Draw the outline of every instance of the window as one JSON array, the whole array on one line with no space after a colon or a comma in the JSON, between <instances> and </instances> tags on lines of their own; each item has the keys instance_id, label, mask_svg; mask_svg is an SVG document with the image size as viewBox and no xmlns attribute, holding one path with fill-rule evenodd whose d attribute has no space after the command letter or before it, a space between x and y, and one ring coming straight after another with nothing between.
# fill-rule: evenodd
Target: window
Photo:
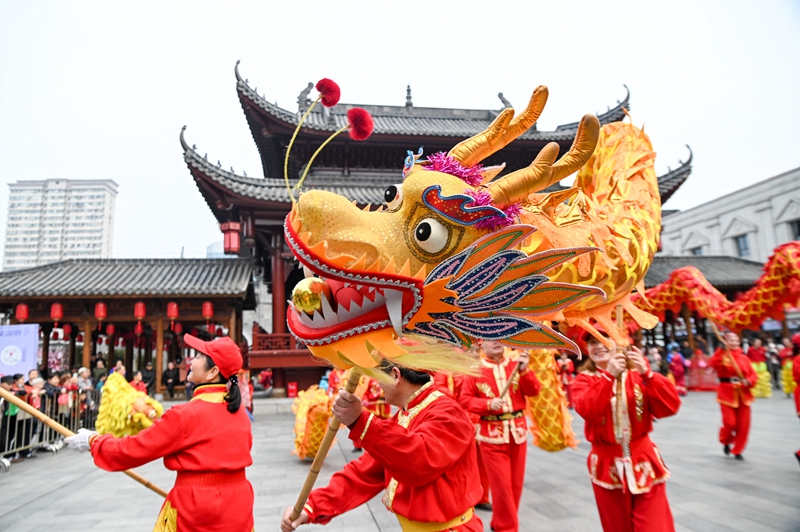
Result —
<instances>
[{"instance_id":1,"label":"window","mask_svg":"<svg viewBox=\"0 0 800 532\"><path fill-rule=\"evenodd\" d=\"M689 250L689 254L696 256L702 256L703 254L703 248L702 246L698 246Z\"/></svg>"},{"instance_id":2,"label":"window","mask_svg":"<svg viewBox=\"0 0 800 532\"><path fill-rule=\"evenodd\" d=\"M746 257L750 255L750 251L748 239L748 235L741 235L734 238L737 250L738 257Z\"/></svg>"},{"instance_id":3,"label":"window","mask_svg":"<svg viewBox=\"0 0 800 532\"><path fill-rule=\"evenodd\" d=\"M800 220L796 220L789 222L791 236L793 240L800 240Z\"/></svg>"}]
</instances>

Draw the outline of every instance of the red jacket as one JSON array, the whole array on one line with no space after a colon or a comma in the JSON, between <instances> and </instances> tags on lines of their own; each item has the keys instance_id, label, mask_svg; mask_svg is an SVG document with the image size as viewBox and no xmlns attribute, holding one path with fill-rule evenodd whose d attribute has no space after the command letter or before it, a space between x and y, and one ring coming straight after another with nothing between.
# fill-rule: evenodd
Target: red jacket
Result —
<instances>
[{"instance_id":1,"label":"red jacket","mask_svg":"<svg viewBox=\"0 0 800 532\"><path fill-rule=\"evenodd\" d=\"M792 374L794 381L799 385L795 388L794 395L795 403L796 405L797 415L800 416L800 354L794 358L792 366Z\"/></svg>"},{"instance_id":2,"label":"red jacket","mask_svg":"<svg viewBox=\"0 0 800 532\"><path fill-rule=\"evenodd\" d=\"M754 399L751 390L756 384L758 378L749 358L743 355L741 349L736 349L730 352L741 371L742 376L751 383L748 387L743 383L720 382L717 395L717 403L736 408L750 405ZM739 373L733 365L725 349L719 348L714 354L710 362L720 379L739 379Z\"/></svg>"},{"instance_id":3,"label":"red jacket","mask_svg":"<svg viewBox=\"0 0 800 532\"><path fill-rule=\"evenodd\" d=\"M751 362L758 363L767 361L766 353L766 349L762 347L752 347L747 351L747 356Z\"/></svg>"},{"instance_id":4,"label":"red jacket","mask_svg":"<svg viewBox=\"0 0 800 532\"><path fill-rule=\"evenodd\" d=\"M385 402L383 391L377 381L370 378L368 384L367 388L362 398L363 407L366 411L384 419L389 418L391 415L390 405Z\"/></svg>"},{"instance_id":5,"label":"red jacket","mask_svg":"<svg viewBox=\"0 0 800 532\"><path fill-rule=\"evenodd\" d=\"M249 532L253 529L253 489L244 476L244 468L251 465L252 434L250 421L243 406L235 413L228 412L223 397L227 392L226 385L205 385L196 387L191 402L170 407L152 426L136 435L119 439L109 435L101 435L91 443L91 453L97 466L108 471L120 471L137 467L162 457L166 468L178 472L178 477L163 506L158 522L163 523L165 519L175 520L178 531ZM197 473L222 475L223 480L215 479L212 483L197 483Z\"/></svg>"},{"instance_id":6,"label":"red jacket","mask_svg":"<svg viewBox=\"0 0 800 532\"><path fill-rule=\"evenodd\" d=\"M525 397L538 395L541 386L533 371L527 368L517 374L504 399L504 405L501 411L490 410L491 399L499 396L518 363L505 356L499 364L489 359L482 359L480 377L464 377L459 402L464 409L481 417L477 424L476 439L482 442L501 444L510 442L512 437L515 443L522 444L527 442L528 433L526 420L523 413L526 406ZM499 417L506 417L509 419L496 419Z\"/></svg>"},{"instance_id":7,"label":"red jacket","mask_svg":"<svg viewBox=\"0 0 800 532\"><path fill-rule=\"evenodd\" d=\"M571 389L576 411L585 421L585 436L592 444L592 450L588 458L588 467L593 483L608 489L622 489L623 485L633 493L646 493L655 484L666 481L670 474L657 449L647 435L653 430L653 419L671 416L677 413L681 403L674 386L668 379L650 370L644 377L637 372L627 371L623 373L627 414L630 437L630 462L623 461L623 450L615 435L616 411L616 379L604 370L599 370L595 373L579 373ZM619 477L622 471L625 478Z\"/></svg>"},{"instance_id":8,"label":"red jacket","mask_svg":"<svg viewBox=\"0 0 800 532\"><path fill-rule=\"evenodd\" d=\"M564 361L558 357L556 360L560 376L561 383L566 386L570 385L575 381L574 372L574 363L569 358Z\"/></svg>"},{"instance_id":9,"label":"red jacket","mask_svg":"<svg viewBox=\"0 0 800 532\"><path fill-rule=\"evenodd\" d=\"M363 411L360 418L350 427L350 439L361 443L367 453L346 465L343 470L333 475L328 486L312 491L305 509L312 523L326 524L334 517L359 506L385 490L383 501L387 508L399 516L413 521L445 523L464 514L481 499L482 492L471 423L455 401L436 389L432 381L425 385L410 399L406 410L398 412L390 419L384 420Z\"/></svg>"}]
</instances>

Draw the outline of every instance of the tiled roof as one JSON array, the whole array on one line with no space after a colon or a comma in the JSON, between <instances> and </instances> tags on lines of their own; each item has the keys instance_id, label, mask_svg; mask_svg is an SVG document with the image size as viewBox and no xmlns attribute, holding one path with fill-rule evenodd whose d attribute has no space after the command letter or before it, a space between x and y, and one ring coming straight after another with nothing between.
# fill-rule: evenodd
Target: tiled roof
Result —
<instances>
[{"instance_id":1,"label":"tiled roof","mask_svg":"<svg viewBox=\"0 0 800 532\"><path fill-rule=\"evenodd\" d=\"M189 167L201 173L217 183L223 188L241 196L271 202L289 203L290 199L283 179L245 177L226 170L219 165L210 163L205 157L201 157L184 139L185 125L180 134L181 144L184 150L184 158ZM402 175L399 168L396 174L383 174L354 176L328 175L330 176L309 174L303 186L303 190L321 189L333 192L363 205L368 204L378 205L383 202L384 192L388 186L402 182ZM668 198L688 177L691 172L691 150L690 157L677 168L658 178L659 190L662 196L662 205L665 200L664 193Z\"/></svg>"},{"instance_id":2,"label":"tiled roof","mask_svg":"<svg viewBox=\"0 0 800 532\"><path fill-rule=\"evenodd\" d=\"M304 123L304 128L327 133L336 131L347 124L346 112L353 107L363 107L372 114L375 126L373 135L398 135L466 138L484 131L501 110L482 110L351 104L341 103L330 109L317 106ZM237 90L240 95L268 114L293 127L297 125L301 115L273 104L257 93L238 72L238 60L235 70L237 81ZM578 122L557 126L556 131L540 131L533 127L518 137L518 139L547 141L572 141L578 128ZM621 120L624 116L624 109L629 109L629 92L626 86L626 97L614 107L598 115L601 125Z\"/></svg>"},{"instance_id":3,"label":"tiled roof","mask_svg":"<svg viewBox=\"0 0 800 532\"><path fill-rule=\"evenodd\" d=\"M184 158L189 167L200 172L228 191L241 196L269 202L289 203L291 201L283 179L245 177L226 170L202 157L185 142L182 129L180 138L184 151ZM340 176L309 175L303 185L303 190L324 189L356 201L361 205L382 203L386 188L391 185L402 182L402 173L400 168L395 175L388 174L372 176Z\"/></svg>"},{"instance_id":4,"label":"tiled roof","mask_svg":"<svg viewBox=\"0 0 800 532\"><path fill-rule=\"evenodd\" d=\"M684 162L679 160L680 166L674 170L668 169L668 172L658 178L659 193L660 193L662 205L669 199L688 178L691 173L692 168L691 166L693 155L691 148L687 145L689 152L689 158Z\"/></svg>"},{"instance_id":5,"label":"tiled roof","mask_svg":"<svg viewBox=\"0 0 800 532\"><path fill-rule=\"evenodd\" d=\"M693 266L700 270L708 281L716 288L750 288L763 274L763 264L735 257L725 256L663 256L657 255L654 260L645 278L645 287L650 288L666 281L671 273L676 269L687 266Z\"/></svg>"},{"instance_id":6,"label":"tiled roof","mask_svg":"<svg viewBox=\"0 0 800 532\"><path fill-rule=\"evenodd\" d=\"M47 297L60 296L86 297L177 296L245 296L252 277L252 264L248 259L227 259L87 259L69 260L17 271L0 273L0 297Z\"/></svg>"}]
</instances>

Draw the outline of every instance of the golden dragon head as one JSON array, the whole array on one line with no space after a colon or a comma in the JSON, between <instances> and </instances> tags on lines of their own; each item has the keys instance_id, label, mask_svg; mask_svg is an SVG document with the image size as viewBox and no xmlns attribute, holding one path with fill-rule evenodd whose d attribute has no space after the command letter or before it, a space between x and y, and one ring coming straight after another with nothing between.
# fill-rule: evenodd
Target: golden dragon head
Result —
<instances>
[{"instance_id":1,"label":"golden dragon head","mask_svg":"<svg viewBox=\"0 0 800 532\"><path fill-rule=\"evenodd\" d=\"M603 291L595 287L550 282L546 273L595 247L572 247L529 254L519 249L537 229L517 222L522 200L580 169L593 154L600 130L598 119L589 114L583 117L571 150L557 161L559 145L550 142L528 167L497 178L504 167L484 167L479 163L523 134L538 120L547 99L547 89L541 85L534 91L526 109L519 116L510 108L504 109L485 131L456 145L449 153L437 153L422 159L422 152L408 155L402 173L402 181L385 189L385 206L360 209L344 197L315 189L302 194L285 221L285 237L290 249L305 270L307 278L296 287L288 313L289 330L315 354L341 368L375 366L374 350L393 360L406 354L405 338L416 335L466 348L478 340L493 339L518 348L550 347L577 350L572 342L537 320L588 296L604 297Z\"/></svg>"}]
</instances>

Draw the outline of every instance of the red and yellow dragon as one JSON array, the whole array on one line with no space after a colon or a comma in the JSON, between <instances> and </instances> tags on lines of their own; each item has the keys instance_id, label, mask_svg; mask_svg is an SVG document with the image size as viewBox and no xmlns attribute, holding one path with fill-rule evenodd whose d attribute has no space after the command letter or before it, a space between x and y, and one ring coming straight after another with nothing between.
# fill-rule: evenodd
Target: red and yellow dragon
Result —
<instances>
[{"instance_id":1,"label":"red and yellow dragon","mask_svg":"<svg viewBox=\"0 0 800 532\"><path fill-rule=\"evenodd\" d=\"M295 290L287 318L290 331L317 356L340 368L373 368L382 356L416 369L438 371L454 369L453 358L435 345L448 344L465 348L482 339L498 339L510 347L540 352L538 371L556 371L546 361L552 348L578 351L574 343L549 326L550 321L566 322L594 332L593 319L615 334L611 311L619 304L643 327L653 327L657 318L631 304L631 292L640 287L657 246L660 229L660 199L653 165L655 154L645 132L621 121L602 127L593 115L583 116L572 148L559 160L557 143L548 144L529 166L500 177L503 167L485 167L479 164L533 126L539 118L549 95L545 86L536 88L525 110L517 116L511 107L503 110L485 131L456 145L451 151L427 156L410 152L397 183L386 190L384 206L360 209L346 198L317 189L302 193L285 222L286 242L308 277ZM533 414L543 416L556 440L542 447L555 449L574 443L560 392L557 385L548 393L541 394ZM541 191L578 171L573 188L556 192Z\"/></svg>"}]
</instances>

